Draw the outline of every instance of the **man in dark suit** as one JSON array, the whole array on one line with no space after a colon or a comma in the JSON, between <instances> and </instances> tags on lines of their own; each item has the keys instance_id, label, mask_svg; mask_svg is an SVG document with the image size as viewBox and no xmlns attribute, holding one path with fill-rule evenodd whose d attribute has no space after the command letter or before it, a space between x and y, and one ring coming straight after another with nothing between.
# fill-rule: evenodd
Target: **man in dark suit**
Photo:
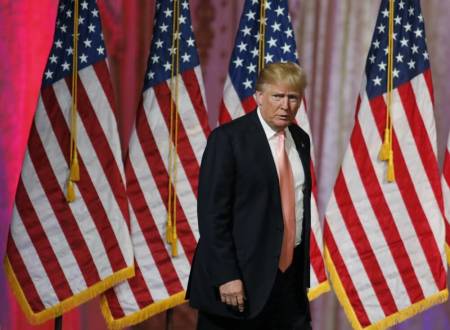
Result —
<instances>
[{"instance_id":1,"label":"man in dark suit","mask_svg":"<svg viewBox=\"0 0 450 330\"><path fill-rule=\"evenodd\" d=\"M258 109L215 129L210 135L203 156L200 170L198 200L198 216L200 236L192 267L186 296L192 307L199 309L198 329L310 329L310 317L307 289L309 285L309 253L311 181L310 172L310 144L308 134L293 122L300 105L306 84L305 73L296 63L275 63L269 65L261 72L256 84L256 97Z\"/></svg>"}]
</instances>

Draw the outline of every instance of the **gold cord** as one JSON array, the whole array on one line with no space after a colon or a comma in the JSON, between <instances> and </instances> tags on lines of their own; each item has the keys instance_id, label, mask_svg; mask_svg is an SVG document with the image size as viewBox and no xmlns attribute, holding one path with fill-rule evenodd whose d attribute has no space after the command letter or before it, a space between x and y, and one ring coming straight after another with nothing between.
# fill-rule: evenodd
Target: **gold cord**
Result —
<instances>
[{"instance_id":1,"label":"gold cord","mask_svg":"<svg viewBox=\"0 0 450 330\"><path fill-rule=\"evenodd\" d=\"M388 119L386 125L388 128L389 136L388 141L389 151L388 156L387 181L391 182L395 181L395 177L393 157L393 147L392 138L393 130L392 107L393 79L394 61L394 42L393 38L394 32L394 0L390 0L389 6L389 29L388 62L388 69L387 104L387 117Z\"/></svg>"},{"instance_id":2,"label":"gold cord","mask_svg":"<svg viewBox=\"0 0 450 330\"><path fill-rule=\"evenodd\" d=\"M260 12L259 33L259 40L258 49L259 53L258 68L258 74L260 71L264 69L265 61L265 32L266 4L266 0L261 0L260 3Z\"/></svg>"}]
</instances>

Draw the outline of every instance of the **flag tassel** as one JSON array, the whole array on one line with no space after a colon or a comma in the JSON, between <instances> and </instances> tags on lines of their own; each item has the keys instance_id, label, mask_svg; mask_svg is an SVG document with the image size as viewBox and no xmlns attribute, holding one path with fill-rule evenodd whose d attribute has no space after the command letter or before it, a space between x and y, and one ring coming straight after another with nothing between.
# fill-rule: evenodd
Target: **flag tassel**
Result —
<instances>
[{"instance_id":1,"label":"flag tassel","mask_svg":"<svg viewBox=\"0 0 450 330\"><path fill-rule=\"evenodd\" d=\"M384 161L385 161L389 160L389 156L390 154L389 149L390 151L389 139L389 135L390 135L388 126L387 128L386 126L384 133L384 140L382 145L378 156L379 160Z\"/></svg>"},{"instance_id":2,"label":"flag tassel","mask_svg":"<svg viewBox=\"0 0 450 330\"><path fill-rule=\"evenodd\" d=\"M80 175L79 164L77 154L77 152L75 151L73 159L71 163L70 172L70 180L74 182L76 182L80 180Z\"/></svg>"},{"instance_id":3,"label":"flag tassel","mask_svg":"<svg viewBox=\"0 0 450 330\"><path fill-rule=\"evenodd\" d=\"M75 199L75 190L73 181L69 179L67 183L67 188L66 201L69 202L69 203L74 201Z\"/></svg>"}]
</instances>

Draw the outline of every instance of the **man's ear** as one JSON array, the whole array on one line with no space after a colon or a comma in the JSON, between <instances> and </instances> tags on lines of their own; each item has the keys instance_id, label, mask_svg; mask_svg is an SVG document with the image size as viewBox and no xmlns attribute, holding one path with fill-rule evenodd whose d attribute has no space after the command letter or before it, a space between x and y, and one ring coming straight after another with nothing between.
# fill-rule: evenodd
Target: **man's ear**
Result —
<instances>
[{"instance_id":1,"label":"man's ear","mask_svg":"<svg viewBox=\"0 0 450 330\"><path fill-rule=\"evenodd\" d=\"M261 106L262 102L262 94L263 94L262 92L257 90L255 93L256 102L258 106Z\"/></svg>"}]
</instances>

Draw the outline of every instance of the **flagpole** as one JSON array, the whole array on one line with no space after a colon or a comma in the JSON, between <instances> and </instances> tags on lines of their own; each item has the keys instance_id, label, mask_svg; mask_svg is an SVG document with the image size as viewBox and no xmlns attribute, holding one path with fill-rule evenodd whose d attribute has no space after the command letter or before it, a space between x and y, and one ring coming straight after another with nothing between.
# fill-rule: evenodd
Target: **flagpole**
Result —
<instances>
[{"instance_id":1,"label":"flagpole","mask_svg":"<svg viewBox=\"0 0 450 330\"><path fill-rule=\"evenodd\" d=\"M55 318L54 329L57 330L62 330L62 316L62 315Z\"/></svg>"}]
</instances>

